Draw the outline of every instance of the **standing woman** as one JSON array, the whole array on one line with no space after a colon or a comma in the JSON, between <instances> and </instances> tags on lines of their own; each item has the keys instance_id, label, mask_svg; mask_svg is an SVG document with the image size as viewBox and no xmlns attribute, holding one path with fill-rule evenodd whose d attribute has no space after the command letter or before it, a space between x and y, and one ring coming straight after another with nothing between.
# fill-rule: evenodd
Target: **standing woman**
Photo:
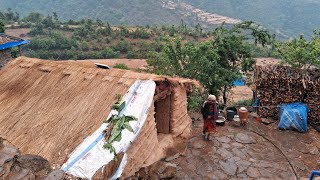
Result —
<instances>
[{"instance_id":1,"label":"standing woman","mask_svg":"<svg viewBox=\"0 0 320 180\"><path fill-rule=\"evenodd\" d=\"M218 118L218 105L216 101L216 97L213 95L209 95L207 101L205 101L202 108L202 112L204 123L203 132L205 140L209 140L210 133L213 131L216 132L216 121Z\"/></svg>"}]
</instances>

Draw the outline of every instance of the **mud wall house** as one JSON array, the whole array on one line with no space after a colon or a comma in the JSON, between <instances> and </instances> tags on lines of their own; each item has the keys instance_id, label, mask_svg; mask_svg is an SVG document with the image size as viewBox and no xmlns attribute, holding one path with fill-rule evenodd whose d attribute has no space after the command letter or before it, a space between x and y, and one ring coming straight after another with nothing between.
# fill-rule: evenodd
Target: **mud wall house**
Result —
<instances>
[{"instance_id":1,"label":"mud wall house","mask_svg":"<svg viewBox=\"0 0 320 180\"><path fill-rule=\"evenodd\" d=\"M68 63L19 57L6 65L0 72L0 136L12 142L22 153L39 155L49 160L52 166L60 167L67 162L71 154L84 140L98 129L111 112L111 108L118 96L126 94L132 85L138 81L152 81L154 88L149 90L152 91L151 104L147 111L146 120L136 138L127 151L127 162L122 173L122 177L127 177L135 173L140 168L151 164L164 157L168 148L174 147L176 139L189 136L191 129L191 120L187 113L187 91L191 90L192 84L199 84L194 80L164 77L152 74L138 73L129 70L111 69L87 68L75 63ZM93 177L110 177L106 172L106 164L96 171Z\"/></svg>"},{"instance_id":2,"label":"mud wall house","mask_svg":"<svg viewBox=\"0 0 320 180\"><path fill-rule=\"evenodd\" d=\"M29 41L15 37L7 35L3 33L0 33L0 69L8 62L11 60L12 60L11 53L11 49L15 47L19 47L20 50L20 46L24 44L27 44Z\"/></svg>"}]
</instances>

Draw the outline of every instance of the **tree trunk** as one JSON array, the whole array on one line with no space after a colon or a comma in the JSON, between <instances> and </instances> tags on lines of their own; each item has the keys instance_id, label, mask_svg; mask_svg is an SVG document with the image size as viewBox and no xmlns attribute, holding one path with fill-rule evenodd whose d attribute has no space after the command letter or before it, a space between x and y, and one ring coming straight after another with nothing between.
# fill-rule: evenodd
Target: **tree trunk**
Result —
<instances>
[{"instance_id":1,"label":"tree trunk","mask_svg":"<svg viewBox=\"0 0 320 180\"><path fill-rule=\"evenodd\" d=\"M227 102L227 95L226 97L227 90L227 86L224 86L223 93L223 101L225 105Z\"/></svg>"}]
</instances>

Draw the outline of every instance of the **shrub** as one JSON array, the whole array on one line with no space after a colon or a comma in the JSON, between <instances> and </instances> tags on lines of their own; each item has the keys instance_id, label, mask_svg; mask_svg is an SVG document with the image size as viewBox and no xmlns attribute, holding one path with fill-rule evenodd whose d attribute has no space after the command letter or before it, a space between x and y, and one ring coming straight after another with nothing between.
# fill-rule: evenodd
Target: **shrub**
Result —
<instances>
[{"instance_id":1,"label":"shrub","mask_svg":"<svg viewBox=\"0 0 320 180\"><path fill-rule=\"evenodd\" d=\"M125 64L119 63L116 64L112 67L115 68L128 70L131 68L128 68Z\"/></svg>"},{"instance_id":2,"label":"shrub","mask_svg":"<svg viewBox=\"0 0 320 180\"><path fill-rule=\"evenodd\" d=\"M201 108L202 105L206 96L205 94L201 94L201 92L197 89L193 87L193 88L192 92L188 94L187 98L188 102L188 111L191 112L200 112Z\"/></svg>"}]
</instances>

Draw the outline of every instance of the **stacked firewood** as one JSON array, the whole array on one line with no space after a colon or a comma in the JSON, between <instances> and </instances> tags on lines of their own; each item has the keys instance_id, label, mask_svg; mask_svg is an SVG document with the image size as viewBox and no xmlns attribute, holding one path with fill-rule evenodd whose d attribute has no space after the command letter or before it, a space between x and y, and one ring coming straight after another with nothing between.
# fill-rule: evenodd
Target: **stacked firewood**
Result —
<instances>
[{"instance_id":1,"label":"stacked firewood","mask_svg":"<svg viewBox=\"0 0 320 180\"><path fill-rule=\"evenodd\" d=\"M257 66L255 74L255 82L257 97L260 101L261 106L258 112L260 116L265 117L270 117L274 119L278 119L278 111L281 104L300 102L306 103L310 108L310 112L308 120L309 122L318 124L320 121L320 70L306 70L296 69L286 66Z\"/></svg>"}]
</instances>

